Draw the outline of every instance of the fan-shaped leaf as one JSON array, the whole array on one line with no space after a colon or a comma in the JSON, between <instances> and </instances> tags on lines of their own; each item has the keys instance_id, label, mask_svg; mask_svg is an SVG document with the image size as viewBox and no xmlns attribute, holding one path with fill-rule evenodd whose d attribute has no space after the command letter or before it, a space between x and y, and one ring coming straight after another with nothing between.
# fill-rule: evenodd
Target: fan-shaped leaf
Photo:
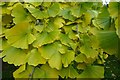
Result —
<instances>
[{"instance_id":1,"label":"fan-shaped leaf","mask_svg":"<svg viewBox=\"0 0 120 80\"><path fill-rule=\"evenodd\" d=\"M10 29L11 30L6 31L5 35L8 40L8 43L13 46L18 48L27 49L28 48L28 44L30 44L36 39L32 33L31 35L31 29L32 29L29 23L25 22L24 22L17 24L17 25Z\"/></svg>"},{"instance_id":2,"label":"fan-shaped leaf","mask_svg":"<svg viewBox=\"0 0 120 80\"><path fill-rule=\"evenodd\" d=\"M32 51L28 53L27 57L27 61L29 65L37 66L39 64L45 64L46 62L46 58L45 60L42 56L41 58L41 55L38 51L37 49L32 49L34 50L30 50Z\"/></svg>"},{"instance_id":3,"label":"fan-shaped leaf","mask_svg":"<svg viewBox=\"0 0 120 80\"><path fill-rule=\"evenodd\" d=\"M70 11L71 13L70 8L66 8L62 10L61 11L59 15L66 19L68 19L72 21L76 20L75 19L75 17L70 13Z\"/></svg>"},{"instance_id":4,"label":"fan-shaped leaf","mask_svg":"<svg viewBox=\"0 0 120 80\"><path fill-rule=\"evenodd\" d=\"M53 56L52 54L52 56L49 60L48 62L51 68L57 68L55 69L60 70L62 67L62 62L61 58L62 58L60 53L59 52L55 52Z\"/></svg>"},{"instance_id":5,"label":"fan-shaped leaf","mask_svg":"<svg viewBox=\"0 0 120 80\"><path fill-rule=\"evenodd\" d=\"M70 65L69 67L65 68L64 68L60 71L60 75L62 78L66 78L64 77L69 78L67 77L72 78L76 78L78 75L77 71L73 68L74 67Z\"/></svg>"},{"instance_id":6,"label":"fan-shaped leaf","mask_svg":"<svg viewBox=\"0 0 120 80\"><path fill-rule=\"evenodd\" d=\"M25 66L27 65L24 65L20 66L14 73L13 71L13 76L16 78L30 78L33 71L34 67L29 65Z\"/></svg>"},{"instance_id":7,"label":"fan-shaped leaf","mask_svg":"<svg viewBox=\"0 0 120 80\"><path fill-rule=\"evenodd\" d=\"M101 11L101 14L100 12L95 20L93 20L93 24L98 28L102 28L106 30L108 30L110 26L111 22L111 19L108 11L106 7L103 7Z\"/></svg>"},{"instance_id":8,"label":"fan-shaped leaf","mask_svg":"<svg viewBox=\"0 0 120 80\"><path fill-rule=\"evenodd\" d=\"M45 75L44 78L58 78L59 76L58 77L59 72L57 70L50 67L48 67L50 66L46 64L42 66L41 69L45 71Z\"/></svg>"},{"instance_id":9,"label":"fan-shaped leaf","mask_svg":"<svg viewBox=\"0 0 120 80\"><path fill-rule=\"evenodd\" d=\"M113 18L118 17L118 15L119 11L118 13L119 9L120 3L116 2L113 2L109 4L109 10L110 14Z\"/></svg>"},{"instance_id":10,"label":"fan-shaped leaf","mask_svg":"<svg viewBox=\"0 0 120 80\"><path fill-rule=\"evenodd\" d=\"M40 52L42 57L46 59L49 59L48 62L51 67L51 68L55 68L59 70L61 69L62 65L61 54L58 52L61 50L59 50L61 46L60 45L59 43L55 42L55 43L44 46L43 46L39 48L39 52Z\"/></svg>"},{"instance_id":11,"label":"fan-shaped leaf","mask_svg":"<svg viewBox=\"0 0 120 80\"><path fill-rule=\"evenodd\" d=\"M37 19L41 19L48 18L49 17L47 11L46 10L42 11L41 11L38 9L33 7L29 7L27 8L33 16Z\"/></svg>"},{"instance_id":12,"label":"fan-shaped leaf","mask_svg":"<svg viewBox=\"0 0 120 80\"><path fill-rule=\"evenodd\" d=\"M118 54L118 49L119 51L118 47L119 43L119 39L118 36L117 36L115 31L101 31L96 34L98 35L96 35L99 42L100 47L102 48L107 52L109 53L107 54Z\"/></svg>"},{"instance_id":13,"label":"fan-shaped leaf","mask_svg":"<svg viewBox=\"0 0 120 80\"><path fill-rule=\"evenodd\" d=\"M48 13L50 17L54 17L58 14L60 10L59 3L53 3L52 6L50 6L49 10L48 8Z\"/></svg>"},{"instance_id":14,"label":"fan-shaped leaf","mask_svg":"<svg viewBox=\"0 0 120 80\"><path fill-rule=\"evenodd\" d=\"M75 52L70 50L68 51L66 52L68 53L63 54L62 57L62 62L64 66L64 67L68 67L68 66L71 62L72 61L74 60Z\"/></svg>"},{"instance_id":15,"label":"fan-shaped leaf","mask_svg":"<svg viewBox=\"0 0 120 80\"><path fill-rule=\"evenodd\" d=\"M39 33L36 35L36 40L33 44L34 47L40 47L45 44L51 43L58 39L59 35L59 31L55 31L49 32L43 31L45 32Z\"/></svg>"},{"instance_id":16,"label":"fan-shaped leaf","mask_svg":"<svg viewBox=\"0 0 120 80\"><path fill-rule=\"evenodd\" d=\"M25 64L26 62L25 58L26 58L27 55L23 50L12 47L10 47L1 53L3 54L1 55L4 55L3 61L6 62L8 62L10 64L14 64L15 66L19 66Z\"/></svg>"},{"instance_id":17,"label":"fan-shaped leaf","mask_svg":"<svg viewBox=\"0 0 120 80\"><path fill-rule=\"evenodd\" d=\"M13 8L12 15L12 16L16 18L13 19L15 23L19 23L25 21L31 21L30 16L28 16L28 14L25 10L23 6L21 4L17 4L15 8Z\"/></svg>"},{"instance_id":18,"label":"fan-shaped leaf","mask_svg":"<svg viewBox=\"0 0 120 80\"><path fill-rule=\"evenodd\" d=\"M87 66L85 70L77 77L79 78L104 78L104 67L100 66Z\"/></svg>"},{"instance_id":19,"label":"fan-shaped leaf","mask_svg":"<svg viewBox=\"0 0 120 80\"><path fill-rule=\"evenodd\" d=\"M84 36L81 36L81 39L83 44L80 48L80 52L86 55L87 58L92 57L90 58L94 58L97 57L98 53L96 50L91 47L92 46L90 38L86 35L82 35Z\"/></svg>"},{"instance_id":20,"label":"fan-shaped leaf","mask_svg":"<svg viewBox=\"0 0 120 80\"><path fill-rule=\"evenodd\" d=\"M61 33L60 35L60 39L61 43L69 47L71 47L74 51L76 49L77 45L77 44L72 41L68 36L67 34L63 34Z\"/></svg>"}]
</instances>

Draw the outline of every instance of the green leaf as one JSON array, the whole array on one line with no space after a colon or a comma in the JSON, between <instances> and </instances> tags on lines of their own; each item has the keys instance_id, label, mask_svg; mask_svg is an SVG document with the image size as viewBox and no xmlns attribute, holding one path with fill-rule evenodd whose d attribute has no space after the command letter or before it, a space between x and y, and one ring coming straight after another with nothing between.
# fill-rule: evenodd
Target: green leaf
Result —
<instances>
[{"instance_id":1,"label":"green leaf","mask_svg":"<svg viewBox=\"0 0 120 80\"><path fill-rule=\"evenodd\" d=\"M66 8L62 10L61 11L59 15L66 19L68 19L72 21L76 20L75 19L75 17L70 13L70 11L71 13L70 8Z\"/></svg>"},{"instance_id":2,"label":"green leaf","mask_svg":"<svg viewBox=\"0 0 120 80\"><path fill-rule=\"evenodd\" d=\"M78 35L74 32L73 31L72 29L73 25L67 25L69 26L64 26L63 29L64 29L66 34L68 34L68 37L71 39L75 40L79 37L75 36ZM76 30L76 29L75 28L75 30Z\"/></svg>"},{"instance_id":3,"label":"green leaf","mask_svg":"<svg viewBox=\"0 0 120 80\"><path fill-rule=\"evenodd\" d=\"M68 36L67 34L63 34L61 33L60 35L60 39L61 43L69 47L71 47L74 51L76 49L77 45L77 44L72 41Z\"/></svg>"},{"instance_id":4,"label":"green leaf","mask_svg":"<svg viewBox=\"0 0 120 80\"><path fill-rule=\"evenodd\" d=\"M58 14L60 10L59 3L53 3L48 10L48 13L50 17L55 17L57 14L58 16Z\"/></svg>"},{"instance_id":5,"label":"green leaf","mask_svg":"<svg viewBox=\"0 0 120 80\"><path fill-rule=\"evenodd\" d=\"M58 39L59 35L59 31L55 31L49 32L43 31L45 32L39 33L36 35L36 40L33 44L34 47L40 47L45 44L52 43L56 40Z\"/></svg>"},{"instance_id":6,"label":"green leaf","mask_svg":"<svg viewBox=\"0 0 120 80\"><path fill-rule=\"evenodd\" d=\"M118 19L116 19L115 23L116 33L118 36L120 40L120 26L117 25L120 25L120 23L118 23Z\"/></svg>"},{"instance_id":7,"label":"green leaf","mask_svg":"<svg viewBox=\"0 0 120 80\"><path fill-rule=\"evenodd\" d=\"M46 45L38 48L39 52L40 52L42 57L46 59L50 59L56 52L56 50L54 46L52 45L54 44L48 44L50 45Z\"/></svg>"},{"instance_id":8,"label":"green leaf","mask_svg":"<svg viewBox=\"0 0 120 80\"><path fill-rule=\"evenodd\" d=\"M41 33L44 29L45 25L37 25L33 28L35 28L35 30L39 31Z\"/></svg>"},{"instance_id":9,"label":"green leaf","mask_svg":"<svg viewBox=\"0 0 120 80\"><path fill-rule=\"evenodd\" d=\"M23 66L20 66L17 70L13 72L13 76L16 78L20 78L18 77L19 75L19 73L23 72L25 70L26 66L25 65L21 65Z\"/></svg>"},{"instance_id":10,"label":"green leaf","mask_svg":"<svg viewBox=\"0 0 120 80\"><path fill-rule=\"evenodd\" d=\"M25 59L27 55L23 50L12 47L7 48L4 52L3 50L2 55L4 55L3 61L6 62L8 62L10 64L14 64L15 66L19 66L25 64L26 62L26 60Z\"/></svg>"},{"instance_id":11,"label":"green leaf","mask_svg":"<svg viewBox=\"0 0 120 80\"><path fill-rule=\"evenodd\" d=\"M57 68L55 69L60 70L62 67L62 62L61 58L62 58L61 54L59 52L55 52L53 56L48 60L48 62L51 68Z\"/></svg>"},{"instance_id":12,"label":"green leaf","mask_svg":"<svg viewBox=\"0 0 120 80\"><path fill-rule=\"evenodd\" d=\"M46 72L40 68L36 67L34 71L33 77L34 79L37 78L46 78Z\"/></svg>"},{"instance_id":13,"label":"green leaf","mask_svg":"<svg viewBox=\"0 0 120 80\"><path fill-rule=\"evenodd\" d=\"M49 17L47 11L46 10L42 11L41 11L38 9L33 7L29 7L27 8L33 16L37 19L41 19L48 18Z\"/></svg>"},{"instance_id":14,"label":"green leaf","mask_svg":"<svg viewBox=\"0 0 120 80\"><path fill-rule=\"evenodd\" d=\"M45 75L44 78L58 78L59 77L58 74L59 74L58 70L52 68L47 64L44 65L40 68L45 71Z\"/></svg>"},{"instance_id":15,"label":"green leaf","mask_svg":"<svg viewBox=\"0 0 120 80\"><path fill-rule=\"evenodd\" d=\"M62 78L66 78L64 77L69 78L67 77L72 78L76 78L78 75L77 71L73 68L74 67L70 65L70 66L66 68L62 68L62 70L60 70L60 75Z\"/></svg>"},{"instance_id":16,"label":"green leaf","mask_svg":"<svg viewBox=\"0 0 120 80\"><path fill-rule=\"evenodd\" d=\"M29 65L37 66L39 64L45 64L46 62L46 58L45 60L42 56L41 58L41 55L38 51L37 49L32 49L31 52L30 51L27 55L27 61Z\"/></svg>"},{"instance_id":17,"label":"green leaf","mask_svg":"<svg viewBox=\"0 0 120 80\"><path fill-rule=\"evenodd\" d=\"M34 67L29 65L25 66L27 65L23 65L21 66L14 72L13 73L14 78L30 78L31 76L29 75L31 75L34 68Z\"/></svg>"},{"instance_id":18,"label":"green leaf","mask_svg":"<svg viewBox=\"0 0 120 80\"><path fill-rule=\"evenodd\" d=\"M94 58L97 57L98 53L98 52L90 46L92 45L91 42L90 38L86 35L81 35L81 40L83 45L80 47L80 52L86 55L87 58L92 57L90 58Z\"/></svg>"},{"instance_id":19,"label":"green leaf","mask_svg":"<svg viewBox=\"0 0 120 80\"><path fill-rule=\"evenodd\" d=\"M113 54L118 54L118 51L119 39L115 31L99 31L96 35L99 42L99 46L104 49L107 53L112 55Z\"/></svg>"},{"instance_id":20,"label":"green leaf","mask_svg":"<svg viewBox=\"0 0 120 80\"><path fill-rule=\"evenodd\" d=\"M82 15L86 10L84 8L83 9L81 5L76 5L78 6L74 6L71 10L72 15L73 15L78 18L78 17L82 16Z\"/></svg>"},{"instance_id":21,"label":"green leaf","mask_svg":"<svg viewBox=\"0 0 120 80\"><path fill-rule=\"evenodd\" d=\"M74 60L75 52L70 50L68 51L64 54L62 56L62 62L64 66L64 67L68 67L69 64Z\"/></svg>"},{"instance_id":22,"label":"green leaf","mask_svg":"<svg viewBox=\"0 0 120 80\"><path fill-rule=\"evenodd\" d=\"M60 17L56 17L54 20L55 27L56 26L59 28L63 27L65 23L64 19Z\"/></svg>"},{"instance_id":23,"label":"green leaf","mask_svg":"<svg viewBox=\"0 0 120 80\"><path fill-rule=\"evenodd\" d=\"M78 62L82 62L80 63L85 62L86 62L87 58L85 55L86 54L81 54L83 53L80 54L75 57L75 61Z\"/></svg>"},{"instance_id":24,"label":"green leaf","mask_svg":"<svg viewBox=\"0 0 120 80\"><path fill-rule=\"evenodd\" d=\"M28 44L30 44L36 39L32 33L31 35L31 29L32 29L29 23L25 22L21 22L23 23L20 23L13 27L7 31L6 30L5 37L9 40L7 42L11 45L15 47L24 49L28 49Z\"/></svg>"},{"instance_id":25,"label":"green leaf","mask_svg":"<svg viewBox=\"0 0 120 80\"><path fill-rule=\"evenodd\" d=\"M77 77L79 78L104 78L104 67L100 66L87 66L83 72Z\"/></svg>"},{"instance_id":26,"label":"green leaf","mask_svg":"<svg viewBox=\"0 0 120 80\"><path fill-rule=\"evenodd\" d=\"M108 11L106 7L103 7L101 11L101 14L100 12L95 20L93 20L94 27L95 26L98 28L103 28L104 30L108 30L110 26L111 22L111 19Z\"/></svg>"},{"instance_id":27,"label":"green leaf","mask_svg":"<svg viewBox=\"0 0 120 80\"><path fill-rule=\"evenodd\" d=\"M59 51L60 45L59 43L55 42L55 43L44 46L43 46L39 48L39 52L40 52L42 57L46 59L49 59L48 62L51 68L55 68L59 70L61 69L62 65L61 54L59 53L60 49Z\"/></svg>"},{"instance_id":28,"label":"green leaf","mask_svg":"<svg viewBox=\"0 0 120 80\"><path fill-rule=\"evenodd\" d=\"M118 17L118 15L119 11L118 13L119 9L120 3L116 2L113 2L109 4L109 9L108 7L110 14L113 18Z\"/></svg>"},{"instance_id":29,"label":"green leaf","mask_svg":"<svg viewBox=\"0 0 120 80\"><path fill-rule=\"evenodd\" d=\"M14 6L12 13L12 16L15 17L13 20L16 24L22 22L27 21L31 21L30 17L29 17L27 12L26 12L24 8L21 4L17 4L15 8Z\"/></svg>"}]
</instances>

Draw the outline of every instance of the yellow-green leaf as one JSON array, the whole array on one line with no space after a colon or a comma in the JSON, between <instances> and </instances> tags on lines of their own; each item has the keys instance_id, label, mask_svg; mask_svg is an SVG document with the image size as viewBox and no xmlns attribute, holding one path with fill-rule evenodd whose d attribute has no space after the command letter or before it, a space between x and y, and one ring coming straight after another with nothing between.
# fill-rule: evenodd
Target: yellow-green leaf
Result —
<instances>
[{"instance_id":1,"label":"yellow-green leaf","mask_svg":"<svg viewBox=\"0 0 120 80\"><path fill-rule=\"evenodd\" d=\"M5 37L9 40L7 42L11 45L15 47L24 49L28 49L28 45L30 44L36 39L32 33L31 35L31 29L32 29L29 23L25 22L21 22L23 23L20 23L15 26L7 31L6 30Z\"/></svg>"},{"instance_id":2,"label":"yellow-green leaf","mask_svg":"<svg viewBox=\"0 0 120 80\"><path fill-rule=\"evenodd\" d=\"M29 65L37 66L39 64L45 64L46 62L46 58L45 60L42 56L41 58L41 55L38 51L37 49L32 49L31 52L30 51L27 55L27 61Z\"/></svg>"}]
</instances>

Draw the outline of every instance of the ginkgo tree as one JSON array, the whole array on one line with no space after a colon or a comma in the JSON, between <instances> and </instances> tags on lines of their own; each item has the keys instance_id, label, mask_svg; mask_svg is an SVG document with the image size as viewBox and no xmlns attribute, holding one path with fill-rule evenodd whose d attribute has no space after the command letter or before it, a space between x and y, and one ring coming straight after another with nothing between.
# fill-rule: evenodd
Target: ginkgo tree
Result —
<instances>
[{"instance_id":1,"label":"ginkgo tree","mask_svg":"<svg viewBox=\"0 0 120 80\"><path fill-rule=\"evenodd\" d=\"M2 54L0 56L5 63L13 64L20 67L17 70L13 72L13 77L16 78L72 78L104 78L104 65L105 61L109 55L114 55L120 59L119 49L118 45L120 44L119 24L118 23L119 15L118 10L120 3L118 2L110 2L108 7L104 6L99 2L23 2L25 3L19 2L2 2L0 5L2 8L2 32L0 32L0 38L2 42L0 50L2 50Z\"/></svg>"}]
</instances>

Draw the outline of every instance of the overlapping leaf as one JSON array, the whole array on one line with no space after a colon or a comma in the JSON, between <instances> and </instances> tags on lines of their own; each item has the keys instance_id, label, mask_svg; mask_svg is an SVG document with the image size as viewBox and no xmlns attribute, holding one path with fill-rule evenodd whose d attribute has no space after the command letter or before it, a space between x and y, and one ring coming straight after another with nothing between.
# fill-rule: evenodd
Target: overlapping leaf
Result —
<instances>
[{"instance_id":1,"label":"overlapping leaf","mask_svg":"<svg viewBox=\"0 0 120 80\"><path fill-rule=\"evenodd\" d=\"M62 62L64 66L64 67L68 67L68 66L71 62L72 61L74 60L75 52L70 50L68 51L66 52L68 53L63 54L62 57Z\"/></svg>"},{"instance_id":2,"label":"overlapping leaf","mask_svg":"<svg viewBox=\"0 0 120 80\"><path fill-rule=\"evenodd\" d=\"M32 29L29 23L27 22L23 22L16 25L16 26L7 31L6 30L5 36L8 40L8 43L13 46L15 47L24 49L28 49L28 45L30 44L36 39L32 33L31 35L31 29Z\"/></svg>"},{"instance_id":3,"label":"overlapping leaf","mask_svg":"<svg viewBox=\"0 0 120 80\"><path fill-rule=\"evenodd\" d=\"M33 44L34 47L40 47L45 44L52 43L56 40L58 39L59 35L59 31L55 31L49 32L44 31L44 32L36 34L36 40Z\"/></svg>"},{"instance_id":4,"label":"overlapping leaf","mask_svg":"<svg viewBox=\"0 0 120 80\"><path fill-rule=\"evenodd\" d=\"M49 16L47 12L47 10L42 11L36 8L32 7L29 7L27 8L32 15L37 19L42 19L50 17Z\"/></svg>"},{"instance_id":5,"label":"overlapping leaf","mask_svg":"<svg viewBox=\"0 0 120 80\"><path fill-rule=\"evenodd\" d=\"M83 44L80 48L81 53L85 54L88 59L90 57L93 58L97 57L98 53L95 49L92 48L91 40L90 37L89 37L86 35L81 35L81 40L82 44Z\"/></svg>"},{"instance_id":6,"label":"overlapping leaf","mask_svg":"<svg viewBox=\"0 0 120 80\"><path fill-rule=\"evenodd\" d=\"M77 46L77 43L75 43L69 38L67 34L62 34L61 32L60 37L60 39L61 43L67 46L73 48L71 49L75 50Z\"/></svg>"},{"instance_id":7,"label":"overlapping leaf","mask_svg":"<svg viewBox=\"0 0 120 80\"><path fill-rule=\"evenodd\" d=\"M107 52L109 53L107 54L118 54L118 49L119 51L118 47L119 43L119 39L118 36L117 36L115 31L101 31L96 34L98 35L96 35L99 41L99 43L100 47L101 47Z\"/></svg>"},{"instance_id":8,"label":"overlapping leaf","mask_svg":"<svg viewBox=\"0 0 120 80\"><path fill-rule=\"evenodd\" d=\"M15 8L13 8L12 15L14 18L15 19L13 19L16 24L21 22L22 21L32 21L30 18L30 17L27 12L26 12L24 8L21 4L17 4Z\"/></svg>"},{"instance_id":9,"label":"overlapping leaf","mask_svg":"<svg viewBox=\"0 0 120 80\"><path fill-rule=\"evenodd\" d=\"M75 18L71 13L70 8L66 8L62 10L61 11L59 15L66 19L68 19L72 21L76 20L75 19Z\"/></svg>"},{"instance_id":10,"label":"overlapping leaf","mask_svg":"<svg viewBox=\"0 0 120 80\"><path fill-rule=\"evenodd\" d=\"M115 3L110 3L109 6L109 10L110 14L113 18L118 17L118 15L120 3L114 2Z\"/></svg>"},{"instance_id":11,"label":"overlapping leaf","mask_svg":"<svg viewBox=\"0 0 120 80\"><path fill-rule=\"evenodd\" d=\"M111 22L111 19L107 8L105 7L103 7L101 11L101 14L100 12L95 20L93 20L93 24L98 28L103 28L104 30L108 30L110 26Z\"/></svg>"},{"instance_id":12,"label":"overlapping leaf","mask_svg":"<svg viewBox=\"0 0 120 80\"><path fill-rule=\"evenodd\" d=\"M37 49L32 49L34 50L30 50L32 51L28 53L27 57L27 61L29 65L37 66L39 64L45 64L46 62L46 58L45 60L42 56L41 58L41 55L38 51Z\"/></svg>"},{"instance_id":13,"label":"overlapping leaf","mask_svg":"<svg viewBox=\"0 0 120 80\"><path fill-rule=\"evenodd\" d=\"M100 66L87 66L85 70L77 77L79 78L104 78L104 67Z\"/></svg>"},{"instance_id":14,"label":"overlapping leaf","mask_svg":"<svg viewBox=\"0 0 120 80\"><path fill-rule=\"evenodd\" d=\"M69 78L67 77L72 78L76 78L78 75L77 71L73 68L74 67L70 65L69 67L65 68L64 68L60 71L60 75L62 78L66 78L64 77Z\"/></svg>"},{"instance_id":15,"label":"overlapping leaf","mask_svg":"<svg viewBox=\"0 0 120 80\"><path fill-rule=\"evenodd\" d=\"M53 3L48 10L48 13L50 17L55 17L57 14L58 16L58 14L60 10L59 3Z\"/></svg>"},{"instance_id":16,"label":"overlapping leaf","mask_svg":"<svg viewBox=\"0 0 120 80\"><path fill-rule=\"evenodd\" d=\"M48 61L49 65L53 68L57 68L56 69L60 70L62 66L62 59L61 61L62 58L60 52L59 54L59 50L60 46L59 43L55 42L57 43L47 45L40 48L39 47L39 52L40 52L42 57L46 59L50 59Z\"/></svg>"},{"instance_id":17,"label":"overlapping leaf","mask_svg":"<svg viewBox=\"0 0 120 80\"><path fill-rule=\"evenodd\" d=\"M25 58L26 58L27 55L23 50L12 47L7 48L4 52L3 50L2 54L4 56L3 60L4 62L8 62L10 64L14 64L15 66L19 66L25 64L26 62Z\"/></svg>"}]
</instances>

